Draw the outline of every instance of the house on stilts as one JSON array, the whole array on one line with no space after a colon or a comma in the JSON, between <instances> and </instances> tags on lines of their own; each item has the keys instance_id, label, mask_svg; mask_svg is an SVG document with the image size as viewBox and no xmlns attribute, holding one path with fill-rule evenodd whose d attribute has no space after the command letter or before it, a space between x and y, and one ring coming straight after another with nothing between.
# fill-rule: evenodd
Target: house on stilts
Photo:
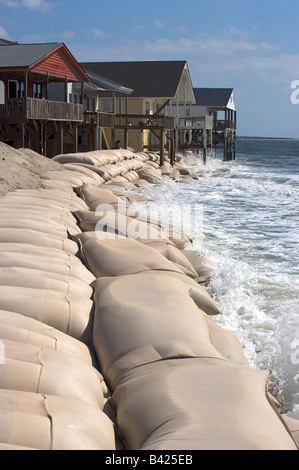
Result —
<instances>
[{"instance_id":1,"label":"house on stilts","mask_svg":"<svg viewBox=\"0 0 299 470\"><path fill-rule=\"evenodd\" d=\"M210 138L206 144L208 146L215 149L219 148L223 148L223 157L225 161L235 159L236 145L236 132L237 114L233 90L232 88L194 88L195 103L192 107L191 112L192 116L199 116L206 117L208 116L212 118L212 133L210 133ZM202 146L204 142L195 131L192 138L192 144Z\"/></svg>"},{"instance_id":2,"label":"house on stilts","mask_svg":"<svg viewBox=\"0 0 299 470\"><path fill-rule=\"evenodd\" d=\"M17 148L22 147L28 147L46 156L51 156L63 152L65 135L69 135L72 139L74 152L78 150L78 126L83 122L83 103L70 103L67 94L67 86L70 81L80 83L82 90L84 82L89 82L89 78L63 43L24 44L0 42L0 140ZM65 92L63 101L49 100L49 87L51 83L63 83Z\"/></svg>"},{"instance_id":3,"label":"house on stilts","mask_svg":"<svg viewBox=\"0 0 299 470\"><path fill-rule=\"evenodd\" d=\"M205 161L208 148L223 148L225 161L235 157L236 127L236 110L232 89L193 88L187 61L95 62L78 63L64 43L20 44L0 39L0 140L17 148L27 147L49 157L62 153L115 148L117 143L124 148L132 148L138 151L159 151L161 165L166 151L173 163L176 153L188 149L201 149Z\"/></svg>"}]
</instances>

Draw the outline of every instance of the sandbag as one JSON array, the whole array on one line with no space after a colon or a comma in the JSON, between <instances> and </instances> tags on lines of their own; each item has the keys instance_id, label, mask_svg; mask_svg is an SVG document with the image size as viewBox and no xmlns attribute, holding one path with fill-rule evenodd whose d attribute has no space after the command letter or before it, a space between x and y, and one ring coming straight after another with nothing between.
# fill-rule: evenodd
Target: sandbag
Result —
<instances>
[{"instance_id":1,"label":"sandbag","mask_svg":"<svg viewBox=\"0 0 299 470\"><path fill-rule=\"evenodd\" d=\"M108 239L99 239L95 232L84 232L74 237L80 243L82 256L86 264L95 277L112 276L118 276L128 274L135 274L144 271L151 270L172 271L182 273L180 269L162 255L152 248L137 241L129 238L119 239L115 237Z\"/></svg>"},{"instance_id":2,"label":"sandbag","mask_svg":"<svg viewBox=\"0 0 299 470\"><path fill-rule=\"evenodd\" d=\"M166 238L160 229L141 220L137 217L135 218L123 215L117 212L109 211L104 212L82 211L76 211L74 214L82 231L96 231L99 239L103 237L100 232L106 231L122 235L134 239L149 239L157 240Z\"/></svg>"},{"instance_id":3,"label":"sandbag","mask_svg":"<svg viewBox=\"0 0 299 470\"><path fill-rule=\"evenodd\" d=\"M245 354L243 345L234 334L218 325L211 317L205 315L205 319L209 330L211 342L220 354L227 360L235 364L235 365L249 367L249 363Z\"/></svg>"},{"instance_id":4,"label":"sandbag","mask_svg":"<svg viewBox=\"0 0 299 470\"><path fill-rule=\"evenodd\" d=\"M211 343L209 332L203 313L192 300L193 291L177 279L165 278L164 273L150 271L145 273L133 275L98 279L92 284L94 288L95 314L93 333L93 343L103 374L113 389L120 374L129 369L145 363L172 357L188 357L201 356L222 357Z\"/></svg>"},{"instance_id":5,"label":"sandbag","mask_svg":"<svg viewBox=\"0 0 299 470\"><path fill-rule=\"evenodd\" d=\"M155 240L149 239L151 240L143 240L143 243L145 243L156 250L160 253L170 261L175 264L187 275L194 278L198 277L197 273L185 255L175 246L168 240Z\"/></svg>"},{"instance_id":6,"label":"sandbag","mask_svg":"<svg viewBox=\"0 0 299 470\"><path fill-rule=\"evenodd\" d=\"M67 238L68 234L67 233L67 225L57 223L53 221L49 222L45 221L38 221L22 218L16 218L16 219L12 217L8 218L0 217L0 228L15 228L32 230L63 238Z\"/></svg>"},{"instance_id":7,"label":"sandbag","mask_svg":"<svg viewBox=\"0 0 299 470\"><path fill-rule=\"evenodd\" d=\"M89 152L77 152L79 153L60 154L53 157L52 160L56 161L62 164L71 163L75 163L73 162L80 163L85 163L93 165L96 164L96 161ZM106 165L108 163L108 159L107 161Z\"/></svg>"},{"instance_id":8,"label":"sandbag","mask_svg":"<svg viewBox=\"0 0 299 470\"><path fill-rule=\"evenodd\" d=\"M25 208L14 208L2 207L0 210L0 216L1 220L12 218L17 219L28 219L32 221L38 221L50 223L50 221L61 224L66 227L67 231L72 234L80 233L79 227L76 223L76 219L74 217L71 213L67 214L60 214L55 211L49 211L33 210Z\"/></svg>"},{"instance_id":9,"label":"sandbag","mask_svg":"<svg viewBox=\"0 0 299 470\"><path fill-rule=\"evenodd\" d=\"M93 301L80 295L70 294L66 295L62 292L14 286L0 286L0 310L5 310L19 313L47 324L84 342L90 344L92 331L93 313Z\"/></svg>"},{"instance_id":10,"label":"sandbag","mask_svg":"<svg viewBox=\"0 0 299 470\"><path fill-rule=\"evenodd\" d=\"M78 294L87 298L91 298L93 290L89 284L71 276L28 268L18 267L0 267L0 285L3 286L7 285L12 286L29 287L37 289L55 290L56 291L63 292L67 295L69 293Z\"/></svg>"},{"instance_id":11,"label":"sandbag","mask_svg":"<svg viewBox=\"0 0 299 470\"><path fill-rule=\"evenodd\" d=\"M5 390L0 390L0 443L21 446L41 450L115 450L115 441L113 423L102 410L83 401L69 397L67 398L43 394Z\"/></svg>"},{"instance_id":12,"label":"sandbag","mask_svg":"<svg viewBox=\"0 0 299 470\"><path fill-rule=\"evenodd\" d=\"M183 254L186 256L198 275L200 283L201 282L208 282L210 279L212 271L212 268L208 267L209 262L207 258L206 258L196 251L194 250L183 250Z\"/></svg>"},{"instance_id":13,"label":"sandbag","mask_svg":"<svg viewBox=\"0 0 299 470\"><path fill-rule=\"evenodd\" d=\"M227 361L210 358L161 361L144 367L132 369L123 382L113 394L113 400L117 409L117 421L120 434L128 450L284 450L296 450L296 445L277 411L268 400L266 391L270 372L235 366ZM143 374L141 369L146 369Z\"/></svg>"},{"instance_id":14,"label":"sandbag","mask_svg":"<svg viewBox=\"0 0 299 470\"><path fill-rule=\"evenodd\" d=\"M78 254L78 245L72 240L62 237L51 235L45 233L27 229L17 228L13 229L9 228L0 228L0 243L21 243L52 248L60 249L74 255Z\"/></svg>"},{"instance_id":15,"label":"sandbag","mask_svg":"<svg viewBox=\"0 0 299 470\"><path fill-rule=\"evenodd\" d=\"M198 284L197 280L193 279L189 276L178 272L164 271L164 283L173 282L170 280L176 279L183 283L188 289L191 296L196 305L208 315L218 315L221 313L216 303L202 285Z\"/></svg>"},{"instance_id":16,"label":"sandbag","mask_svg":"<svg viewBox=\"0 0 299 470\"><path fill-rule=\"evenodd\" d=\"M93 352L87 345L71 336L60 331L46 324L18 313L8 311L0 310L0 338L8 340L42 347L70 354L81 359L89 364L98 364L95 360Z\"/></svg>"},{"instance_id":17,"label":"sandbag","mask_svg":"<svg viewBox=\"0 0 299 470\"><path fill-rule=\"evenodd\" d=\"M76 398L103 409L104 405L104 396L101 384L104 381L102 375L93 367L80 359L69 354L37 346L1 339L5 349L5 364L0 364L0 388L14 390L55 395L67 398L69 397Z\"/></svg>"},{"instance_id":18,"label":"sandbag","mask_svg":"<svg viewBox=\"0 0 299 470\"><path fill-rule=\"evenodd\" d=\"M46 253L42 255L34 255L31 253L6 252L2 252L0 259L0 267L21 267L30 269L34 269L51 273L55 273L73 277L88 284L93 281L95 277L82 263L80 264L74 263L71 258L69 259L65 259L61 257L57 257L47 258Z\"/></svg>"},{"instance_id":19,"label":"sandbag","mask_svg":"<svg viewBox=\"0 0 299 470\"><path fill-rule=\"evenodd\" d=\"M70 163L64 164L64 166L67 170L76 171L85 174L90 177L95 181L95 183L99 185L104 183L104 179L100 177L96 172L95 174L94 167L90 165L82 163L78 163L74 162L76 163Z\"/></svg>"},{"instance_id":20,"label":"sandbag","mask_svg":"<svg viewBox=\"0 0 299 470\"><path fill-rule=\"evenodd\" d=\"M64 209L73 210L86 209L86 206L82 200L78 197L68 198L64 200L55 199L55 196L51 196L43 193L34 195L35 194L30 195L14 193L7 193L4 197L0 199L0 206L4 206L9 204L13 205L29 205L33 207L36 206L42 206L46 208L59 210L59 211Z\"/></svg>"},{"instance_id":21,"label":"sandbag","mask_svg":"<svg viewBox=\"0 0 299 470\"><path fill-rule=\"evenodd\" d=\"M111 205L117 207L118 204L123 205L123 201L114 194L108 189L102 187L98 187L89 185L83 185L76 189L77 194L82 198L89 208L91 210L95 211L99 205Z\"/></svg>"},{"instance_id":22,"label":"sandbag","mask_svg":"<svg viewBox=\"0 0 299 470\"><path fill-rule=\"evenodd\" d=\"M298 448L299 448L299 420L288 416L287 415L283 415L283 419L291 433L293 438L295 441Z\"/></svg>"},{"instance_id":23,"label":"sandbag","mask_svg":"<svg viewBox=\"0 0 299 470\"><path fill-rule=\"evenodd\" d=\"M45 256L49 259L57 258L62 259L68 262L72 265L78 265L82 266L82 261L76 256L68 252L62 250L58 248L49 248L45 246L33 245L26 243L0 243L0 252L21 253L34 255Z\"/></svg>"},{"instance_id":24,"label":"sandbag","mask_svg":"<svg viewBox=\"0 0 299 470\"><path fill-rule=\"evenodd\" d=\"M162 179L162 177L161 170L152 168L144 168L142 169L137 171L138 177L147 181L150 183L154 184L158 184L161 183Z\"/></svg>"}]
</instances>

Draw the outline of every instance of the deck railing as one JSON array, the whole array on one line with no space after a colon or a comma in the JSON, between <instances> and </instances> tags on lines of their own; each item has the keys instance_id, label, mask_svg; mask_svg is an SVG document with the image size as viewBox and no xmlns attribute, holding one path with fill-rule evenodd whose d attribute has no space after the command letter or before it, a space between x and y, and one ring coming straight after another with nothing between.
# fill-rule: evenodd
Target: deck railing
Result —
<instances>
[{"instance_id":1,"label":"deck railing","mask_svg":"<svg viewBox=\"0 0 299 470\"><path fill-rule=\"evenodd\" d=\"M81 104L69 103L39 99L31 98L15 98L13 99L8 99L6 103L0 105L0 121L20 121L20 122L30 119L32 119L66 121L72 121L83 122L83 107Z\"/></svg>"},{"instance_id":2,"label":"deck railing","mask_svg":"<svg viewBox=\"0 0 299 470\"><path fill-rule=\"evenodd\" d=\"M86 125L90 125L94 126L98 125L99 127L108 128L114 128L115 126L115 114L113 113L95 112L91 111L87 111L85 112L84 113L84 124Z\"/></svg>"},{"instance_id":3,"label":"deck railing","mask_svg":"<svg viewBox=\"0 0 299 470\"><path fill-rule=\"evenodd\" d=\"M213 129L213 117L211 116L183 116L178 118L178 128L182 130L182 129L189 130L187 129L199 130L204 129L209 130Z\"/></svg>"},{"instance_id":4,"label":"deck railing","mask_svg":"<svg viewBox=\"0 0 299 470\"><path fill-rule=\"evenodd\" d=\"M216 130L224 130L228 128L232 129L236 129L236 121L226 120L218 120L214 121L213 129Z\"/></svg>"},{"instance_id":5,"label":"deck railing","mask_svg":"<svg viewBox=\"0 0 299 470\"><path fill-rule=\"evenodd\" d=\"M121 114L117 114L116 117L115 127L119 129L170 129L174 129L175 125L174 118L170 116L160 115L155 115Z\"/></svg>"}]
</instances>

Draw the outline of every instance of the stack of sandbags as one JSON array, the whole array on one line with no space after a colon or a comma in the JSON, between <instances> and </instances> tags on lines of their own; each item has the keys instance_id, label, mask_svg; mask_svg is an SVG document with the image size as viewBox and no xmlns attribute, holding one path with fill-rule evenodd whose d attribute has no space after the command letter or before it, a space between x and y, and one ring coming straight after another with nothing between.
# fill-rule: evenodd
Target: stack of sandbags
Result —
<instances>
[{"instance_id":1,"label":"stack of sandbags","mask_svg":"<svg viewBox=\"0 0 299 470\"><path fill-rule=\"evenodd\" d=\"M114 450L114 430L110 420L100 408L81 400L70 397L65 398L61 396L1 389L0 394L0 450L22 450L26 449L37 450Z\"/></svg>"},{"instance_id":2,"label":"stack of sandbags","mask_svg":"<svg viewBox=\"0 0 299 470\"><path fill-rule=\"evenodd\" d=\"M170 359L166 361L157 361L141 367L132 368L120 381L112 397L118 410L118 424L121 435L128 449L157 450L298 450L289 428L285 426L280 414L269 401L267 394L269 372L236 366L220 358Z\"/></svg>"},{"instance_id":3,"label":"stack of sandbags","mask_svg":"<svg viewBox=\"0 0 299 470\"><path fill-rule=\"evenodd\" d=\"M211 298L206 294L202 287L185 281L183 276L173 276L171 272L156 271L152 268L137 274L133 273L125 275L120 274L114 277L104 277L96 280L93 285L95 289L95 317L93 335L94 346L103 374L114 391L120 376L132 368L151 362L172 357L194 357L199 356L222 357L211 343L209 330L205 320L205 314L217 314L218 310Z\"/></svg>"},{"instance_id":4,"label":"stack of sandbags","mask_svg":"<svg viewBox=\"0 0 299 470\"><path fill-rule=\"evenodd\" d=\"M297 449L289 430L267 394L268 372L251 370L248 366L242 347L238 341L219 328L215 331L207 314L216 313L210 299L204 296L202 291L170 273L157 272L151 270L141 273L98 279L94 282L95 298L94 346L104 375L113 392L113 401L117 411L117 420L119 432L128 449L160 450L167 449L244 450L270 450Z\"/></svg>"},{"instance_id":5,"label":"stack of sandbags","mask_svg":"<svg viewBox=\"0 0 299 470\"><path fill-rule=\"evenodd\" d=\"M137 170L141 170L144 166L144 162L149 158L143 154L139 156L130 150L122 149L117 150L107 150L93 151L84 153L66 154L56 155L53 160L63 164L66 170L70 171L74 171L76 176L81 170L83 174L92 179L93 177L91 173L94 173L95 184L100 184L111 181L114 182L133 181L139 178Z\"/></svg>"},{"instance_id":6,"label":"stack of sandbags","mask_svg":"<svg viewBox=\"0 0 299 470\"><path fill-rule=\"evenodd\" d=\"M120 192L112 184L111 191L86 185L76 190L91 211L78 211L74 214L83 233L73 236L79 244L85 263L97 279L93 282L95 306L93 345L104 377L113 393L112 398L117 414L118 431L127 448L132 450L193 449L231 450L256 449L297 449L292 435L271 400L267 387L269 372L251 370L241 344L236 337L216 324L209 316L220 314L217 306L204 288L195 281L200 275L202 281L209 276L203 270L203 258L192 251L192 241L171 227L170 239L165 236L163 222L157 219L153 224L143 215L128 216L130 206L126 200L125 211L118 213ZM144 238L133 236L142 232L143 223L146 227ZM150 228L154 228L154 236L150 236Z\"/></svg>"},{"instance_id":7,"label":"stack of sandbags","mask_svg":"<svg viewBox=\"0 0 299 470\"><path fill-rule=\"evenodd\" d=\"M98 369L98 362L92 350L92 339L94 306L91 283L95 278L78 257L78 244L68 237L80 234L81 230L71 212L79 210L87 210L86 204L71 189L57 190L40 189L8 193L0 201L0 328L1 354L5 356L0 365L0 449L7 449L68 450L115 449L114 424L104 411L107 403L107 387Z\"/></svg>"}]
</instances>

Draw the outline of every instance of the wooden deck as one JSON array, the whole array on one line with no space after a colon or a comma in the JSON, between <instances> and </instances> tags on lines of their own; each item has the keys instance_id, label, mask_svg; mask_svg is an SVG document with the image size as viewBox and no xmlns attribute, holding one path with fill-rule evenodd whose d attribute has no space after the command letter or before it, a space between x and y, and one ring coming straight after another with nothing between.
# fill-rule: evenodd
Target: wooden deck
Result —
<instances>
[{"instance_id":1,"label":"wooden deck","mask_svg":"<svg viewBox=\"0 0 299 470\"><path fill-rule=\"evenodd\" d=\"M224 130L227 129L236 129L236 121L226 120L216 120L218 121L214 121L213 130L218 131Z\"/></svg>"},{"instance_id":2,"label":"wooden deck","mask_svg":"<svg viewBox=\"0 0 299 470\"><path fill-rule=\"evenodd\" d=\"M190 130L201 130L205 129L208 130L212 130L213 128L213 117L211 116L202 116L198 117L194 116L186 116L182 117L178 117L178 127L179 129Z\"/></svg>"},{"instance_id":3,"label":"wooden deck","mask_svg":"<svg viewBox=\"0 0 299 470\"><path fill-rule=\"evenodd\" d=\"M13 99L8 99L7 104L0 104L0 122L8 122L21 123L31 119L42 120L81 122L83 121L83 107L81 104L69 103L31 98L15 98Z\"/></svg>"}]
</instances>

